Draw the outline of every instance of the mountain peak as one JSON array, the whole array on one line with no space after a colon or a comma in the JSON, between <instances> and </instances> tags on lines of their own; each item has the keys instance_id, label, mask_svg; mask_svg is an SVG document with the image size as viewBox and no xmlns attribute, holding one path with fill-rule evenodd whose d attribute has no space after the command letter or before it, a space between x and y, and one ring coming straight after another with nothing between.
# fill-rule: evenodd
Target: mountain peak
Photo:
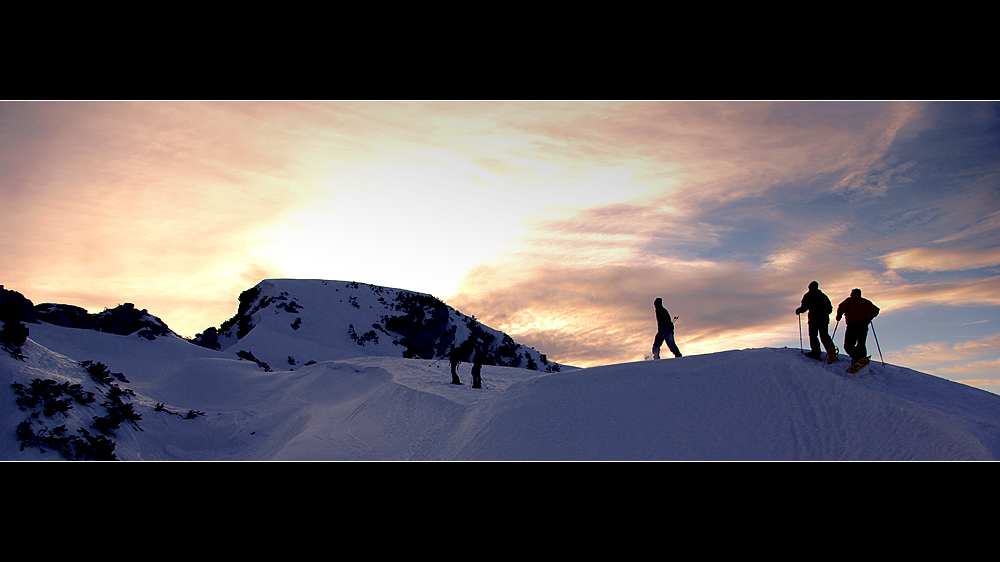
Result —
<instances>
[{"instance_id":1,"label":"mountain peak","mask_svg":"<svg viewBox=\"0 0 1000 562\"><path fill-rule=\"evenodd\" d=\"M288 279L266 279L240 294L237 314L219 326L207 329L192 340L197 345L222 351L230 350L244 352L270 365L295 365L305 362L368 356L384 356L425 359L445 358L455 347L479 348L484 365L517 367L546 372L560 371L560 365L549 361L544 354L516 342L507 334L482 324L472 316L463 314L432 295L400 289L349 281Z\"/></svg>"}]
</instances>

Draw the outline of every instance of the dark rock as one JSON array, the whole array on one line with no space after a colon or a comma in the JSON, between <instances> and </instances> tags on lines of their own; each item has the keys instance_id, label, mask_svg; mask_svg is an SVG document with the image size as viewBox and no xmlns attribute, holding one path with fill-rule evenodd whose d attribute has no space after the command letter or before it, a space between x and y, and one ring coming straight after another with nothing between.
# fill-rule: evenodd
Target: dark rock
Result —
<instances>
[{"instance_id":1,"label":"dark rock","mask_svg":"<svg viewBox=\"0 0 1000 562\"><path fill-rule=\"evenodd\" d=\"M218 340L219 338L219 331L214 327L210 327L203 332L196 335L191 341L197 345L210 349L218 350L222 347Z\"/></svg>"},{"instance_id":2,"label":"dark rock","mask_svg":"<svg viewBox=\"0 0 1000 562\"><path fill-rule=\"evenodd\" d=\"M125 303L113 309L108 309L98 314L89 314L84 308L63 304L46 303L33 307L37 320L59 326L80 329L91 329L117 335L129 335L138 332L141 337L152 340L159 336L168 335L170 331L166 324L145 310L137 310L133 303Z\"/></svg>"},{"instance_id":3,"label":"dark rock","mask_svg":"<svg viewBox=\"0 0 1000 562\"><path fill-rule=\"evenodd\" d=\"M83 308L71 305L50 303L44 303L35 306L37 320L43 322L63 327L83 329L93 329L94 325L89 313Z\"/></svg>"},{"instance_id":4,"label":"dark rock","mask_svg":"<svg viewBox=\"0 0 1000 562\"><path fill-rule=\"evenodd\" d=\"M0 284L0 321L12 323L22 322L36 323L36 315L32 302L16 291L4 289Z\"/></svg>"}]
</instances>

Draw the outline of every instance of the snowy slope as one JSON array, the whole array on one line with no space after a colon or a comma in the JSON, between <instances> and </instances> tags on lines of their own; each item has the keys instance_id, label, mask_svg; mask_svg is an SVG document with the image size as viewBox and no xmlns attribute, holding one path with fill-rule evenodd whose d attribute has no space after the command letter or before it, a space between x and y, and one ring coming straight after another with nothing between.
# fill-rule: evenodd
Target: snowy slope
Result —
<instances>
[{"instance_id":1,"label":"snowy slope","mask_svg":"<svg viewBox=\"0 0 1000 562\"><path fill-rule=\"evenodd\" d=\"M989 460L1000 458L1000 397L900 367L879 365L867 378L849 380L838 365L828 367L801 356L797 350L761 349L726 352L673 360L606 366L542 378L513 388L503 400L477 411L473 424L480 428L475 439L454 455L469 459L688 460Z\"/></svg>"},{"instance_id":2,"label":"snowy slope","mask_svg":"<svg viewBox=\"0 0 1000 562\"><path fill-rule=\"evenodd\" d=\"M27 386L34 377L77 384L98 396L95 403L33 420L35 432L65 424L68 435L90 426L110 385L96 384L77 363L85 360L100 361L129 381L116 383L135 392L128 400L142 419L115 430L115 454L119 460L995 460L1000 458L1000 396L897 366L874 364L868 377L850 380L843 372L844 363L827 366L803 357L797 349L753 349L550 373L488 364L482 371L486 389L471 389L468 363L459 368L465 385L451 385L447 362L376 354L320 360L314 365L279 366L268 373L252 362L238 359L231 350L208 350L171 335L150 339L31 323L29 340L23 345L24 362L0 352L0 460L60 460L60 454L32 447L23 451L13 429L30 416L16 405L12 382ZM255 341L254 355L286 354L286 340Z\"/></svg>"}]
</instances>

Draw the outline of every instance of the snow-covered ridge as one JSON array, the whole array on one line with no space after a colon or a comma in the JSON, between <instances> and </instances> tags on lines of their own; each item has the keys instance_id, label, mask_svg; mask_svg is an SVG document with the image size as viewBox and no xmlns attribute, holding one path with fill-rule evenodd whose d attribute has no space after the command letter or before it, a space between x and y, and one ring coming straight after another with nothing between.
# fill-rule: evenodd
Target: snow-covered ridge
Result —
<instances>
[{"instance_id":1,"label":"snow-covered ridge","mask_svg":"<svg viewBox=\"0 0 1000 562\"><path fill-rule=\"evenodd\" d=\"M0 349L0 460L60 460L64 458L113 458L123 460L1000 460L1000 396L895 365L872 364L865 377L847 377L844 362L828 365L806 358L797 349L750 349L554 372L495 365L483 366L483 389L472 388L468 363L458 367L463 385L452 385L448 360L402 357L407 345L378 341L397 354L370 353L374 338L359 345L348 333L325 339L323 333L383 317L398 293L312 281L286 284L278 280L263 282L245 310L250 330L223 349L202 348L172 333L153 338L43 324L25 324L30 332L15 352ZM418 307L437 322L436 304L419 298L403 317L409 321ZM315 361L280 362L293 344L303 358L325 352L331 357ZM254 358L275 358L270 371L238 354L252 349ZM355 317L332 319L337 304Z\"/></svg>"},{"instance_id":2,"label":"snow-covered ridge","mask_svg":"<svg viewBox=\"0 0 1000 562\"><path fill-rule=\"evenodd\" d=\"M83 435L99 438L121 460L1000 460L1000 396L900 367L875 365L865 378L848 379L839 365L825 366L789 349L754 349L550 373L495 366L483 367L484 389L450 384L447 361L375 356L326 361L293 369L268 372L229 353L200 348L174 336L147 339L40 324L23 347L24 361L0 353L0 460L59 460L63 457L50 446L22 446L16 428L27 423L34 436ZM34 380L49 380L97 396L89 406L73 402L63 414L19 409L13 383L27 389ZM131 414L110 436L97 433L94 419L111 420L112 385ZM84 356L123 376L98 384L81 364ZM459 372L468 384L468 365Z\"/></svg>"}]
</instances>

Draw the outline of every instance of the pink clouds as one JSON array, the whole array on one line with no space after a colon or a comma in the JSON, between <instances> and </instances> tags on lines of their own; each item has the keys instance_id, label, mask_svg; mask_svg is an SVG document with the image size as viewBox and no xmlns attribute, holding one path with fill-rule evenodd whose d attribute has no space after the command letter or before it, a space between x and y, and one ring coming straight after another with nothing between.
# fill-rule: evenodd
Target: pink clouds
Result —
<instances>
[{"instance_id":1,"label":"pink clouds","mask_svg":"<svg viewBox=\"0 0 1000 562\"><path fill-rule=\"evenodd\" d=\"M951 342L938 341L911 345L900 351L887 353L886 361L895 361L915 369L956 380L963 383L978 386L995 387L1000 386L1000 378L996 378L995 374L1000 371L1000 358L997 353L1000 348L1000 333L988 336ZM983 373L993 374L995 378L980 378Z\"/></svg>"}]
</instances>

